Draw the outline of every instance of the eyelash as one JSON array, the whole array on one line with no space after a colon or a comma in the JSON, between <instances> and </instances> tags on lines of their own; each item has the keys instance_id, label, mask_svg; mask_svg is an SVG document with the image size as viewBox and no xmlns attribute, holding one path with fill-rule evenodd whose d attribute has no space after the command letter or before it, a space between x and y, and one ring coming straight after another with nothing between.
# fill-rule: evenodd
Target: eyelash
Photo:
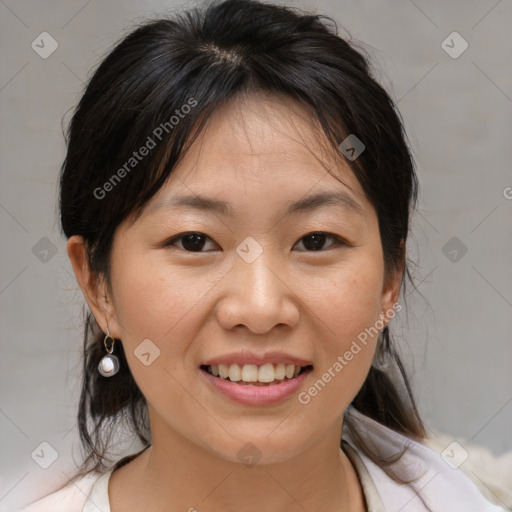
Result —
<instances>
[{"instance_id":1,"label":"eyelash","mask_svg":"<svg viewBox=\"0 0 512 512\"><path fill-rule=\"evenodd\" d=\"M307 234L300 238L299 242L305 238L309 236L316 235L326 235L326 239L334 240L335 243L326 249L310 250L299 251L302 252L324 252L329 249L333 247L340 246L353 246L349 242L338 236L327 232L320 231L316 231ZM206 237L208 239L213 240L203 233L199 232L187 232L175 236L170 239L162 244L163 247L170 247L174 246L179 249L189 253L197 253L210 252L208 251L188 251L181 247L176 247L175 242L180 241L189 236L194 235L198 235Z\"/></svg>"}]
</instances>

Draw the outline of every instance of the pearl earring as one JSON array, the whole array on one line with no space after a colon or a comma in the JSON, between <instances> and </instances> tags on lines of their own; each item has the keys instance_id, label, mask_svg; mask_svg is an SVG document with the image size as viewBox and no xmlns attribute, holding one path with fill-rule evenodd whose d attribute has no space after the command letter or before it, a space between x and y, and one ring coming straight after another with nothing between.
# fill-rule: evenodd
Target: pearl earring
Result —
<instances>
[{"instance_id":1,"label":"pearl earring","mask_svg":"<svg viewBox=\"0 0 512 512\"><path fill-rule=\"evenodd\" d=\"M104 356L101 360L98 365L98 370L101 375L105 377L110 377L114 375L118 372L120 367L119 360L117 356L112 354L114 347L115 340L110 334L107 322L107 333L105 337L103 342L106 350L108 354ZM107 345L107 339L109 338L112 340L110 348Z\"/></svg>"}]
</instances>

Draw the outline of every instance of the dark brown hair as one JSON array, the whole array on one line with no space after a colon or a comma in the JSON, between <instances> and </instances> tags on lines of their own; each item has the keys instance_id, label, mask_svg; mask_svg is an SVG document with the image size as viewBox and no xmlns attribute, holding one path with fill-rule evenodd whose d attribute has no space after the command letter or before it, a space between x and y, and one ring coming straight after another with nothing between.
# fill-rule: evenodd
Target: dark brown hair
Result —
<instances>
[{"instance_id":1,"label":"dark brown hair","mask_svg":"<svg viewBox=\"0 0 512 512\"><path fill-rule=\"evenodd\" d=\"M66 133L67 153L60 175L60 213L64 236L81 235L86 243L90 268L97 275L103 274L110 289L110 256L114 232L121 222L133 214L137 216L165 182L214 110L239 95L262 91L284 95L298 101L321 127L334 150L351 133L364 143L365 149L356 160L346 159L377 213L386 273L403 267L402 290L411 276L405 260L405 244L409 229L409 218L417 199L417 179L400 114L391 98L372 76L367 52L340 36L334 19L254 0L228 0L183 12L173 17L146 21L117 43L91 76ZM107 453L112 436L124 421L146 446L150 441L146 403L127 365L120 339L115 345L122 369L107 380L96 369L104 354L103 335L91 313L85 310L83 378L78 417L79 432L85 457L79 475L93 469L103 472L109 465ZM426 435L402 364L387 327L380 336L377 356L398 370L401 383L383 368L373 366L352 404L357 410L390 428L418 440ZM383 467L390 463L371 451L353 422L348 425L359 448ZM150 156L127 164L137 149L151 146ZM398 384L405 384L406 396L400 394Z\"/></svg>"}]
</instances>

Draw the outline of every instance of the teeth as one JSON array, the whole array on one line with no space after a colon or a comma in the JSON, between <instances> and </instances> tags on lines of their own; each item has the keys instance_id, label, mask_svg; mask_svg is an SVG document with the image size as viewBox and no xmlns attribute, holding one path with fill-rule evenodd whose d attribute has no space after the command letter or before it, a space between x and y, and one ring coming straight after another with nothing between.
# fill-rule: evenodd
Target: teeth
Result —
<instances>
[{"instance_id":1,"label":"teeth","mask_svg":"<svg viewBox=\"0 0 512 512\"><path fill-rule=\"evenodd\" d=\"M220 364L219 367L219 374L220 378L226 379L229 375L228 368L224 365Z\"/></svg>"},{"instance_id":2,"label":"teeth","mask_svg":"<svg viewBox=\"0 0 512 512\"><path fill-rule=\"evenodd\" d=\"M246 364L248 365L243 365L241 372L241 379L245 382L257 382L258 380L258 369L256 365L250 364ZM232 368L235 365L231 365Z\"/></svg>"},{"instance_id":3,"label":"teeth","mask_svg":"<svg viewBox=\"0 0 512 512\"><path fill-rule=\"evenodd\" d=\"M231 364L228 371L228 376L231 381L235 381L236 382L241 380L242 376L242 371L239 365L237 364Z\"/></svg>"},{"instance_id":4,"label":"teeth","mask_svg":"<svg viewBox=\"0 0 512 512\"><path fill-rule=\"evenodd\" d=\"M242 381L248 383L271 383L278 379L280 381L286 378L290 379L297 376L300 372L302 367L291 364L286 365L282 363L275 365L269 363L258 366L254 364L248 364L242 365L236 364L226 365L222 364L207 366L210 373L223 379L228 379L234 382Z\"/></svg>"},{"instance_id":5,"label":"teeth","mask_svg":"<svg viewBox=\"0 0 512 512\"><path fill-rule=\"evenodd\" d=\"M275 379L279 380L283 380L285 378L286 374L286 368L284 364L277 364L275 370Z\"/></svg>"},{"instance_id":6,"label":"teeth","mask_svg":"<svg viewBox=\"0 0 512 512\"><path fill-rule=\"evenodd\" d=\"M260 382L269 383L274 381L275 379L275 372L274 367L272 364L268 363L263 365L258 369L257 380Z\"/></svg>"}]
</instances>

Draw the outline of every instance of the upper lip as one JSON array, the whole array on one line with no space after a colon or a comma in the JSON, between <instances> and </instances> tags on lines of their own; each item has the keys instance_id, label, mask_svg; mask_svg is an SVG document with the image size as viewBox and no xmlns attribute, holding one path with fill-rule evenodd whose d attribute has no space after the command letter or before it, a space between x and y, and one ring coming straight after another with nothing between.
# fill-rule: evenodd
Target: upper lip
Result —
<instances>
[{"instance_id":1,"label":"upper lip","mask_svg":"<svg viewBox=\"0 0 512 512\"><path fill-rule=\"evenodd\" d=\"M215 357L206 361L201 365L217 365L222 364L226 365L237 364L250 364L261 365L269 363L272 364L277 364L281 363L286 364L291 364L302 367L312 365L311 362L280 351L272 351L262 354L244 351L245 352L230 353Z\"/></svg>"}]
</instances>

